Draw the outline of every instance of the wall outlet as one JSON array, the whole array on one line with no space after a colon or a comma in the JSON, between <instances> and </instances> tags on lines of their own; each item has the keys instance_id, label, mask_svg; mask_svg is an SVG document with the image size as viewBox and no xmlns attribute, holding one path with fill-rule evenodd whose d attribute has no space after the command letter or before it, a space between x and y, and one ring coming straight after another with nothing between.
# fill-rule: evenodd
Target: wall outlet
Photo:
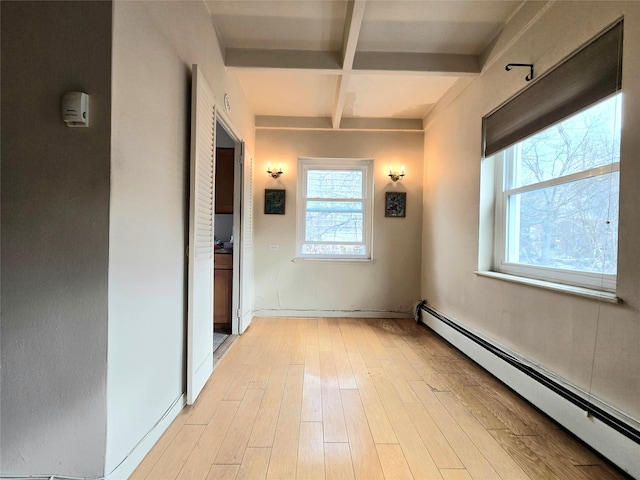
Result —
<instances>
[{"instance_id":1,"label":"wall outlet","mask_svg":"<svg viewBox=\"0 0 640 480\"><path fill-rule=\"evenodd\" d=\"M279 247L278 245L271 244L269 247L270 250L272 251L276 251L280 248Z\"/></svg>"}]
</instances>

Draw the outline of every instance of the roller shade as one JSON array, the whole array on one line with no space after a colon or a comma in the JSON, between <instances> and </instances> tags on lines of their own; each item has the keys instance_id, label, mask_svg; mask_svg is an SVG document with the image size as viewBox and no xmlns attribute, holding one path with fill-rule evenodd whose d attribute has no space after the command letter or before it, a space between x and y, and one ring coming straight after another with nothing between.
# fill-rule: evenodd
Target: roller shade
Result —
<instances>
[{"instance_id":1,"label":"roller shade","mask_svg":"<svg viewBox=\"0 0 640 480\"><path fill-rule=\"evenodd\" d=\"M621 82L623 21L615 25L541 78L528 88L492 113L483 118L484 148L484 156L490 156L620 90Z\"/></svg>"}]
</instances>

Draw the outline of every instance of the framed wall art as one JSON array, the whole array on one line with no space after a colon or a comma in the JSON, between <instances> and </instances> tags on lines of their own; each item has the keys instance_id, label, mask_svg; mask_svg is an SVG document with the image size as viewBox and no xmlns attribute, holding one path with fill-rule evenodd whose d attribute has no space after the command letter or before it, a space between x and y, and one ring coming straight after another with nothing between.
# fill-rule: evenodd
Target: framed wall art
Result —
<instances>
[{"instance_id":1,"label":"framed wall art","mask_svg":"<svg viewBox=\"0 0 640 480\"><path fill-rule=\"evenodd\" d=\"M406 192L386 192L385 199L385 217L406 217Z\"/></svg>"},{"instance_id":2,"label":"framed wall art","mask_svg":"<svg viewBox=\"0 0 640 480\"><path fill-rule=\"evenodd\" d=\"M274 214L285 215L285 195L286 191L282 189L265 189L265 203L264 214Z\"/></svg>"}]
</instances>

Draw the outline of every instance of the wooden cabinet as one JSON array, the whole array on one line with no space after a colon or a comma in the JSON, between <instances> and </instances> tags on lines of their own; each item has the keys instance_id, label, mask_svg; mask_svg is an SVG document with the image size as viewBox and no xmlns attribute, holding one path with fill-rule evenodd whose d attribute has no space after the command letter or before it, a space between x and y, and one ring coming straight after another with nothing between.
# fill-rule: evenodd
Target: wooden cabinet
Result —
<instances>
[{"instance_id":1,"label":"wooden cabinet","mask_svg":"<svg viewBox=\"0 0 640 480\"><path fill-rule=\"evenodd\" d=\"M234 187L234 148L216 148L215 197L215 214L233 214Z\"/></svg>"},{"instance_id":2,"label":"wooden cabinet","mask_svg":"<svg viewBox=\"0 0 640 480\"><path fill-rule=\"evenodd\" d=\"M214 255L214 332L231 334L232 296L233 272L233 254L220 253Z\"/></svg>"}]
</instances>

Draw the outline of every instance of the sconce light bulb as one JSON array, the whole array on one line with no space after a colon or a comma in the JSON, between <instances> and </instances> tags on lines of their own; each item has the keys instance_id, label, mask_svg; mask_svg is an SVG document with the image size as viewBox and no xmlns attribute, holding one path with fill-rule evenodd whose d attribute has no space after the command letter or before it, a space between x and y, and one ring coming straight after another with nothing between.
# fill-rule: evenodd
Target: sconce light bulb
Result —
<instances>
[{"instance_id":1,"label":"sconce light bulb","mask_svg":"<svg viewBox=\"0 0 640 480\"><path fill-rule=\"evenodd\" d=\"M404 174L405 172L405 166L403 166L405 165L401 166L401 174Z\"/></svg>"}]
</instances>

